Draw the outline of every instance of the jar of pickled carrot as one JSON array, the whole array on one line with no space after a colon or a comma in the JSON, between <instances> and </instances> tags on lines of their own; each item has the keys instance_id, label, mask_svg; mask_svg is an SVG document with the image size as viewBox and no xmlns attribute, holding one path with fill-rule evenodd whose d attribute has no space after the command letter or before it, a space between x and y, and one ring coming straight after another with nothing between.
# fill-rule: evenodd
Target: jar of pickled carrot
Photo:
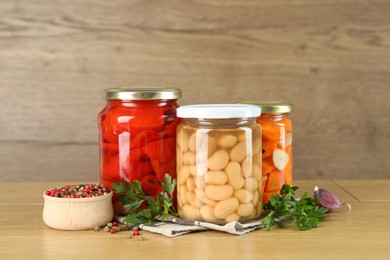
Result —
<instances>
[{"instance_id":1,"label":"jar of pickled carrot","mask_svg":"<svg viewBox=\"0 0 390 260\"><path fill-rule=\"evenodd\" d=\"M263 191L262 193L263 203L267 203L270 199L270 195L275 193L279 194L281 187L285 184L292 185L292 121L289 116L293 109L293 105L287 102L277 101L271 102L260 101L256 102L243 102L246 104L251 104L259 106L262 110L261 116L257 118L257 122L262 126L262 163L263 185Z\"/></svg>"},{"instance_id":2,"label":"jar of pickled carrot","mask_svg":"<svg viewBox=\"0 0 390 260\"><path fill-rule=\"evenodd\" d=\"M262 206L261 197L261 186L262 182L261 167L261 145L260 126L255 122L261 111L258 106L222 104L220 105L195 105L183 106L178 109L178 117L182 119L177 129L177 200L179 217L190 220L203 221L218 224L223 224L233 221L240 221L245 222L260 216Z\"/></svg>"},{"instance_id":3,"label":"jar of pickled carrot","mask_svg":"<svg viewBox=\"0 0 390 260\"><path fill-rule=\"evenodd\" d=\"M164 179L166 172L176 179L176 128L180 120L176 117L177 101L181 96L181 91L177 89L153 88L131 88L127 89L107 89L102 93L107 102L98 116L100 156L100 184L111 188L113 183L140 180L145 194L153 196L157 196L163 189L160 184ZM126 214L119 201L118 202L113 198L115 214L120 215Z\"/></svg>"}]
</instances>

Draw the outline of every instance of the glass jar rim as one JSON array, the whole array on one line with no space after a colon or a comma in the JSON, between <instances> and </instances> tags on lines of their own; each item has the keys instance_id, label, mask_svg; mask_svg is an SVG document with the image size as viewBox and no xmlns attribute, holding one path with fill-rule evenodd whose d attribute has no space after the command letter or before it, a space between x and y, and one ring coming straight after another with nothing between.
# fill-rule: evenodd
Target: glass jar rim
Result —
<instances>
[{"instance_id":1,"label":"glass jar rim","mask_svg":"<svg viewBox=\"0 0 390 260\"><path fill-rule=\"evenodd\" d=\"M182 97L182 93L180 89L174 88L110 88L103 91L103 96L105 100L159 100L163 100L178 99Z\"/></svg>"},{"instance_id":2,"label":"glass jar rim","mask_svg":"<svg viewBox=\"0 0 390 260\"><path fill-rule=\"evenodd\" d=\"M254 105L260 107L263 114L280 114L293 112L292 111L294 107L293 104L290 103L286 101L245 101L239 103L243 104L247 104Z\"/></svg>"}]
</instances>

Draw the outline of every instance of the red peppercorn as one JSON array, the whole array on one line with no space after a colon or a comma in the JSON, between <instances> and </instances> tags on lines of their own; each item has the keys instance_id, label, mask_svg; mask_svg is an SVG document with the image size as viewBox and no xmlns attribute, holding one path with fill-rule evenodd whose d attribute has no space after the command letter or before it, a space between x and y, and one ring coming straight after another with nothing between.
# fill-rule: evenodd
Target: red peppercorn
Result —
<instances>
[{"instance_id":1,"label":"red peppercorn","mask_svg":"<svg viewBox=\"0 0 390 260\"><path fill-rule=\"evenodd\" d=\"M118 222L114 221L112 223L113 226L118 226Z\"/></svg>"},{"instance_id":2,"label":"red peppercorn","mask_svg":"<svg viewBox=\"0 0 390 260\"><path fill-rule=\"evenodd\" d=\"M139 236L140 235L140 231L136 230L134 231L133 232L134 237L135 236Z\"/></svg>"},{"instance_id":3,"label":"red peppercorn","mask_svg":"<svg viewBox=\"0 0 390 260\"><path fill-rule=\"evenodd\" d=\"M94 190L94 185L92 184L90 184L89 187L90 190Z\"/></svg>"},{"instance_id":4,"label":"red peppercorn","mask_svg":"<svg viewBox=\"0 0 390 260\"><path fill-rule=\"evenodd\" d=\"M110 234L111 232L112 234L116 232L116 229L115 228L111 228L110 230Z\"/></svg>"}]
</instances>

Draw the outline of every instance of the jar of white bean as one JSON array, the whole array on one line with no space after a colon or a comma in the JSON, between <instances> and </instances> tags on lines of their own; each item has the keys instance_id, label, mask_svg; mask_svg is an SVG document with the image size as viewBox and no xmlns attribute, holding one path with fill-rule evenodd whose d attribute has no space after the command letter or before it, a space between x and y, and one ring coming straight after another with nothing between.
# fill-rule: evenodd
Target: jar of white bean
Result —
<instances>
[{"instance_id":1,"label":"jar of white bean","mask_svg":"<svg viewBox=\"0 0 390 260\"><path fill-rule=\"evenodd\" d=\"M261 161L261 134L260 125L256 123L256 119L262 111L258 106L237 104L192 105L179 107L176 115L182 120L177 129L177 200L179 217L189 220L203 221L218 224L223 224L233 221L245 222L260 217L262 205L261 197L262 184Z\"/></svg>"}]
</instances>

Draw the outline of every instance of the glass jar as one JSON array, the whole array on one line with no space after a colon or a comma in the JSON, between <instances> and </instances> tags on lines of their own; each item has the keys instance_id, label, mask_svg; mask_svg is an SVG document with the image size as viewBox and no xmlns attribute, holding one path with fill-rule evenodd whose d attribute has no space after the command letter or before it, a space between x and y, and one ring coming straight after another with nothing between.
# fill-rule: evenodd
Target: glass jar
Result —
<instances>
[{"instance_id":1,"label":"glass jar","mask_svg":"<svg viewBox=\"0 0 390 260\"><path fill-rule=\"evenodd\" d=\"M139 180L145 193L151 196L157 196L163 189L160 184L164 179L166 172L176 179L176 128L180 121L176 116L177 101L181 96L180 89L148 88L130 88L128 89L108 89L103 92L103 96L107 100L107 104L98 115L100 155L100 184L112 188L112 184L126 181L131 182ZM113 200L115 215L123 215L127 212L121 207L121 203L116 201L114 196Z\"/></svg>"},{"instance_id":2,"label":"glass jar","mask_svg":"<svg viewBox=\"0 0 390 260\"><path fill-rule=\"evenodd\" d=\"M222 224L237 220L243 222L256 218L260 216L262 206L261 197L262 178L261 169L261 133L260 126L256 123L256 119L260 114L260 107L248 105L240 105L222 104L220 105L197 105L183 106L178 109L178 117L182 119L177 129L177 200L179 216L185 219L210 222L211 223Z\"/></svg>"},{"instance_id":3,"label":"glass jar","mask_svg":"<svg viewBox=\"0 0 390 260\"><path fill-rule=\"evenodd\" d=\"M257 122L262 126L262 170L264 186L264 192L262 193L263 203L267 203L270 199L271 194L278 193L279 195L281 187L285 184L292 185L292 121L289 116L293 109L293 105L287 102L279 101L258 101L254 102L243 102L246 104L251 104L259 106L263 113L258 117Z\"/></svg>"}]
</instances>

